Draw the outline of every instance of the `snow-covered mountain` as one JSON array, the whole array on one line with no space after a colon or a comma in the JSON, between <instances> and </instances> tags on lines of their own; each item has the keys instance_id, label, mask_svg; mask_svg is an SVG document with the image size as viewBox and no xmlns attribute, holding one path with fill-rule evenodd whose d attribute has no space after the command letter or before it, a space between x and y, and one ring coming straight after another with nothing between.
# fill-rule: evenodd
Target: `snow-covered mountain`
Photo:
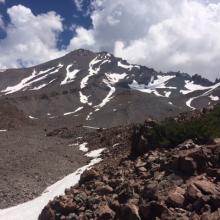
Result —
<instances>
[{"instance_id":1,"label":"snow-covered mountain","mask_svg":"<svg viewBox=\"0 0 220 220\"><path fill-rule=\"evenodd\" d=\"M161 118L177 114L180 112L208 106L219 101L220 97L220 82L213 83L196 75L192 76L185 74L173 72L166 73L158 72L152 69L142 66L130 64L126 61L105 52L95 53L81 49L72 52L61 58L34 67L22 69L10 69L0 72L0 100L6 99L18 108L24 112L26 116L33 120L46 120L59 122L60 121L68 123L85 124L95 126L109 127L121 124L126 124L132 122L140 122L149 117Z\"/></svg>"}]
</instances>

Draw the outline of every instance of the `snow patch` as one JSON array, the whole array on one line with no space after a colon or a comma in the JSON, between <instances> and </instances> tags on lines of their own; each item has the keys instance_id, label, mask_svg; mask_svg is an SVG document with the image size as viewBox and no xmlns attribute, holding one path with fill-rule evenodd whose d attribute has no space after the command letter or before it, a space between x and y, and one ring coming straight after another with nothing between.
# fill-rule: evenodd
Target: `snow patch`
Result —
<instances>
[{"instance_id":1,"label":"snow patch","mask_svg":"<svg viewBox=\"0 0 220 220\"><path fill-rule=\"evenodd\" d=\"M210 88L211 87L207 87L199 85L194 83L194 81L185 80L185 86L186 90L180 90L180 94L181 93L185 95L195 91L202 90L206 90Z\"/></svg>"},{"instance_id":2,"label":"snow patch","mask_svg":"<svg viewBox=\"0 0 220 220\"><path fill-rule=\"evenodd\" d=\"M191 98L186 102L186 105L192 109L194 110L197 108L195 108L191 105L192 101L198 98L210 95L213 91L214 90L219 87L220 87L220 82L218 83L217 83L209 87L205 87L208 88L208 91L206 91L202 94L198 96Z\"/></svg>"},{"instance_id":3,"label":"snow patch","mask_svg":"<svg viewBox=\"0 0 220 220\"><path fill-rule=\"evenodd\" d=\"M170 91L165 91L165 97L169 98L172 92Z\"/></svg>"},{"instance_id":4,"label":"snow patch","mask_svg":"<svg viewBox=\"0 0 220 220\"><path fill-rule=\"evenodd\" d=\"M105 73L105 75L107 79L104 79L103 81L109 88L110 89L107 95L102 101L101 103L95 106L94 105L95 111L99 111L100 109L101 108L107 104L113 97L113 93L114 94L116 90L114 86L112 85L114 85L120 81L120 80L124 79L127 75L126 73L121 74L115 73Z\"/></svg>"},{"instance_id":5,"label":"snow patch","mask_svg":"<svg viewBox=\"0 0 220 220\"><path fill-rule=\"evenodd\" d=\"M39 119L30 115L28 117L31 119L36 120Z\"/></svg>"},{"instance_id":6,"label":"snow patch","mask_svg":"<svg viewBox=\"0 0 220 220\"><path fill-rule=\"evenodd\" d=\"M57 79L54 79L52 80L46 84L46 83L38 86L31 89L29 90L39 90L47 86L56 80Z\"/></svg>"},{"instance_id":7,"label":"snow patch","mask_svg":"<svg viewBox=\"0 0 220 220\"><path fill-rule=\"evenodd\" d=\"M79 150L84 152L88 152L89 151L88 147L85 147L89 144L86 142L83 143L79 145Z\"/></svg>"},{"instance_id":8,"label":"snow patch","mask_svg":"<svg viewBox=\"0 0 220 220\"><path fill-rule=\"evenodd\" d=\"M190 98L186 103L187 106L193 110L195 110L195 108L191 105L192 101L197 97L192 97L194 98Z\"/></svg>"},{"instance_id":9,"label":"snow patch","mask_svg":"<svg viewBox=\"0 0 220 220\"><path fill-rule=\"evenodd\" d=\"M86 121L91 120L91 115L92 117L93 112L91 112L87 115L86 120L88 120Z\"/></svg>"},{"instance_id":10,"label":"snow patch","mask_svg":"<svg viewBox=\"0 0 220 220\"><path fill-rule=\"evenodd\" d=\"M212 101L219 101L219 97L217 96L210 95L209 97L210 97Z\"/></svg>"},{"instance_id":11,"label":"snow patch","mask_svg":"<svg viewBox=\"0 0 220 220\"><path fill-rule=\"evenodd\" d=\"M31 75L23 79L16 85L7 87L7 88L1 91L1 93L4 93L4 95L11 94L20 91L24 91L30 89L33 83L35 83L47 78L49 76L58 72L63 66L64 65L60 64L57 67L53 67L46 70L41 71L38 73L34 70ZM46 86L44 83L43 85L36 87L32 88L32 90L38 90ZM52 81L48 82L51 83ZM53 70L54 69L56 70Z\"/></svg>"},{"instance_id":12,"label":"snow patch","mask_svg":"<svg viewBox=\"0 0 220 220\"><path fill-rule=\"evenodd\" d=\"M80 97L80 102L84 104L87 104L91 106L93 104L89 102L88 99L89 97L85 95L80 91L79 93Z\"/></svg>"},{"instance_id":13,"label":"snow patch","mask_svg":"<svg viewBox=\"0 0 220 220\"><path fill-rule=\"evenodd\" d=\"M98 127L88 126L83 126L84 128L95 129L95 130L100 129Z\"/></svg>"},{"instance_id":14,"label":"snow patch","mask_svg":"<svg viewBox=\"0 0 220 220\"><path fill-rule=\"evenodd\" d=\"M125 69L131 70L134 66L129 64L128 66L128 64L124 64L120 61L118 61L118 66Z\"/></svg>"},{"instance_id":15,"label":"snow patch","mask_svg":"<svg viewBox=\"0 0 220 220\"><path fill-rule=\"evenodd\" d=\"M85 107L80 107L78 108L72 112L67 112L62 115L66 116L72 114L74 114L78 112L84 108Z\"/></svg>"},{"instance_id":16,"label":"snow patch","mask_svg":"<svg viewBox=\"0 0 220 220\"><path fill-rule=\"evenodd\" d=\"M65 79L61 82L61 85L63 85L73 82L77 74L77 72L78 74L80 70L76 69L72 71L70 71L70 68L74 65L72 64L71 64L67 66L66 71L66 75Z\"/></svg>"},{"instance_id":17,"label":"snow patch","mask_svg":"<svg viewBox=\"0 0 220 220\"><path fill-rule=\"evenodd\" d=\"M137 81L133 80L133 81L129 86L131 89L139 91L145 93L152 94L152 93L157 96L169 98L169 97L171 93L172 92L168 91L164 94L166 95L162 95L156 90L159 89L178 89L175 87L167 87L166 85L169 81L170 80L176 77L175 75L158 75L156 80L154 80L154 77L152 77L148 85L143 84L139 84Z\"/></svg>"},{"instance_id":18,"label":"snow patch","mask_svg":"<svg viewBox=\"0 0 220 220\"><path fill-rule=\"evenodd\" d=\"M0 132L7 132L7 130L5 129L1 129Z\"/></svg>"},{"instance_id":19,"label":"snow patch","mask_svg":"<svg viewBox=\"0 0 220 220\"><path fill-rule=\"evenodd\" d=\"M81 89L85 88L87 86L89 78L93 76L94 75L99 74L97 73L101 70L100 69L101 64L103 64L104 61L102 60L98 59L98 57L96 57L90 62L89 67L89 74L82 79L80 86ZM101 62L101 61L103 62L97 67L99 68L94 69L94 65L95 65Z\"/></svg>"},{"instance_id":20,"label":"snow patch","mask_svg":"<svg viewBox=\"0 0 220 220\"><path fill-rule=\"evenodd\" d=\"M101 154L104 150L105 149L100 149L95 151L91 151L88 155L93 158L88 165L86 165L78 169L73 173L65 177L51 186L46 189L41 196L40 196L35 199L25 203L9 208L0 210L0 219L5 220L37 220L39 215L44 207L46 206L48 202L54 198L56 196L60 195L64 195L64 193L65 189L75 185L79 182L81 174L87 169L89 169L96 164L102 161L101 157L100 159Z\"/></svg>"},{"instance_id":21,"label":"snow patch","mask_svg":"<svg viewBox=\"0 0 220 220\"><path fill-rule=\"evenodd\" d=\"M101 154L105 149L106 148L103 148L99 149L91 151L85 155L88 157L96 158L101 156Z\"/></svg>"}]
</instances>

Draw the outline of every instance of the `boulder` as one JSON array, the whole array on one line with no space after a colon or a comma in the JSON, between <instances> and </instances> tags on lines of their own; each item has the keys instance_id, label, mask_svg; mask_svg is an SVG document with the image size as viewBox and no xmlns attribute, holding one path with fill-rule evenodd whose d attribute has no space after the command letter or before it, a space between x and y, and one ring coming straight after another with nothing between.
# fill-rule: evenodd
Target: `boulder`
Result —
<instances>
[{"instance_id":1,"label":"boulder","mask_svg":"<svg viewBox=\"0 0 220 220\"><path fill-rule=\"evenodd\" d=\"M41 213L39 217L40 220L55 220L56 218L54 210L51 209L49 205L48 205L45 207L44 208Z\"/></svg>"},{"instance_id":2,"label":"boulder","mask_svg":"<svg viewBox=\"0 0 220 220\"><path fill-rule=\"evenodd\" d=\"M141 219L139 215L139 210L137 206L133 204L127 204L122 206L121 205L121 209L120 211L121 215L121 219L132 220L141 220Z\"/></svg>"},{"instance_id":3,"label":"boulder","mask_svg":"<svg viewBox=\"0 0 220 220\"><path fill-rule=\"evenodd\" d=\"M186 192L187 197L191 199L195 199L194 200L198 199L202 197L202 193L201 192L194 184L190 183L187 187Z\"/></svg>"},{"instance_id":4,"label":"boulder","mask_svg":"<svg viewBox=\"0 0 220 220\"><path fill-rule=\"evenodd\" d=\"M197 165L193 158L189 157L180 157L179 160L179 167L180 171L184 173L186 175L190 175L188 176L194 175L197 168Z\"/></svg>"},{"instance_id":5,"label":"boulder","mask_svg":"<svg viewBox=\"0 0 220 220\"><path fill-rule=\"evenodd\" d=\"M96 213L98 217L97 219L100 220L109 220L114 219L115 213L112 209L110 209L108 205L103 205L99 207Z\"/></svg>"},{"instance_id":6,"label":"boulder","mask_svg":"<svg viewBox=\"0 0 220 220\"><path fill-rule=\"evenodd\" d=\"M113 188L108 185L104 186L100 186L96 188L96 192L100 195L105 195L109 194L113 192Z\"/></svg>"},{"instance_id":7,"label":"boulder","mask_svg":"<svg viewBox=\"0 0 220 220\"><path fill-rule=\"evenodd\" d=\"M82 184L83 184L88 181L90 181L98 177L99 176L98 172L93 169L89 169L91 170L87 170L81 175L79 183Z\"/></svg>"}]
</instances>

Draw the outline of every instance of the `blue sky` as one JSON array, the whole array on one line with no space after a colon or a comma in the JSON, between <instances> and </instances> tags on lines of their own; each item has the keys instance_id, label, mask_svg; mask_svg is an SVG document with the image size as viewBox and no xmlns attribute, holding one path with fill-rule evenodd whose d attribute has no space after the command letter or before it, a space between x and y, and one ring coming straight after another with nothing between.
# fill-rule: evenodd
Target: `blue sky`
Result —
<instances>
[{"instance_id":1,"label":"blue sky","mask_svg":"<svg viewBox=\"0 0 220 220\"><path fill-rule=\"evenodd\" d=\"M125 59L129 62L148 66L160 71L179 71L186 72L190 74L199 74L212 80L220 76L220 0L116 0L9 0L0 0L0 69L26 67L36 65L62 56L73 50L81 48L88 49L94 51L107 51Z\"/></svg>"},{"instance_id":2,"label":"blue sky","mask_svg":"<svg viewBox=\"0 0 220 220\"><path fill-rule=\"evenodd\" d=\"M22 1L14 0L9 0L4 3L5 4L0 4L0 14L2 14L4 20L7 25L10 21L9 17L7 13L7 8L20 4L28 8L30 8L35 15L39 14L46 13L49 11L54 11L58 14L62 16L65 29L60 35L58 45L59 48L66 46L75 33L74 32L73 30L70 30L73 25L78 25L87 28L91 27L91 20L89 14L86 14L90 4L90 0L86 1L83 2L83 10L79 11L73 1L74 0L20 0ZM0 38L4 38L5 34L2 29L0 32Z\"/></svg>"}]
</instances>

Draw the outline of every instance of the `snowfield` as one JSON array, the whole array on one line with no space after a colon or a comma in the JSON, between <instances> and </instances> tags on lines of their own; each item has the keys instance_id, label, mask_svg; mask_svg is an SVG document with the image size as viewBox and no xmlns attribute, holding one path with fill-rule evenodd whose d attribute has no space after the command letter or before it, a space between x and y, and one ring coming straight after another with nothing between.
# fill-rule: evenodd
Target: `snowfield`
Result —
<instances>
[{"instance_id":1,"label":"snowfield","mask_svg":"<svg viewBox=\"0 0 220 220\"><path fill-rule=\"evenodd\" d=\"M101 149L95 150L90 152L86 154L87 157L91 157L92 159L89 164L82 167L78 169L73 173L65 177L61 180L52 185L45 190L42 194L42 195L31 201L9 208L0 210L0 219L3 220L37 220L42 210L47 204L50 200L51 200L56 196L65 194L64 193L65 189L75 185L79 182L81 174L87 169L89 169L96 164L102 161L101 157L100 159L101 154L105 149L103 148Z\"/></svg>"}]
</instances>

